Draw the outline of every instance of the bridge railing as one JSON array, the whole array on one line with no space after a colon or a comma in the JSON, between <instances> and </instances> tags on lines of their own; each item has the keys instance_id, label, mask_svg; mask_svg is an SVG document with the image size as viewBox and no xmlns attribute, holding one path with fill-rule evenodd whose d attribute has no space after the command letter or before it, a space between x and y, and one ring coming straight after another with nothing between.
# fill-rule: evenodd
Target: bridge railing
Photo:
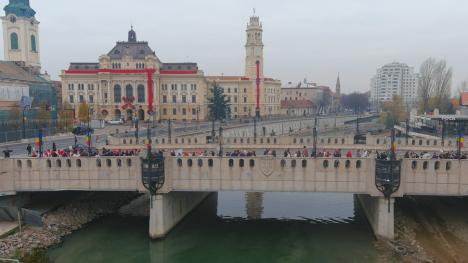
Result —
<instances>
[{"instance_id":1,"label":"bridge railing","mask_svg":"<svg viewBox=\"0 0 468 263\"><path fill-rule=\"evenodd\" d=\"M312 147L313 143L313 136L302 136L292 135L290 136L259 136L256 140L252 137L229 137L221 139L224 145L238 145L240 148L244 145L251 145L255 143L257 145L265 145L266 148L272 148L276 145L281 145L296 146L301 149L304 146ZM397 148L402 147L409 149L416 146L418 149L425 148L432 150L441 148L454 150L456 147L456 139L447 139L443 144L441 139L409 139L408 144L404 138L396 138ZM185 136L173 138L170 141L168 137L156 137L152 138L153 145L159 145L163 146L178 145L205 146L208 144L206 136ZM354 145L354 136L350 135L344 135L340 136L318 136L317 141L317 147L321 148L332 147L344 147ZM389 148L391 140L390 137L381 136L367 135L365 146L374 147ZM141 137L137 145L135 138L113 138L111 142L115 145L132 146L140 146L145 142ZM468 150L468 145L465 145L464 150Z\"/></svg>"},{"instance_id":2,"label":"bridge railing","mask_svg":"<svg viewBox=\"0 0 468 263\"><path fill-rule=\"evenodd\" d=\"M2 160L2 162L8 166L6 173L10 174L9 181L13 180L14 191L38 191L61 190L126 191L135 191L144 190L141 181L141 161L139 157L73 157L69 158L14 158Z\"/></svg>"},{"instance_id":3,"label":"bridge railing","mask_svg":"<svg viewBox=\"0 0 468 263\"><path fill-rule=\"evenodd\" d=\"M434 195L463 196L468 195L468 166L468 160L444 159L404 159L402 163L402 175L403 185L402 183L404 193L410 195Z\"/></svg>"},{"instance_id":4,"label":"bridge railing","mask_svg":"<svg viewBox=\"0 0 468 263\"><path fill-rule=\"evenodd\" d=\"M165 166L167 183L162 191L221 191L225 190L242 191L256 191L329 192L341 192L368 193L369 185L373 185L373 163L371 159L367 158L289 158L263 156L259 157L167 157ZM372 194L379 195L374 186Z\"/></svg>"}]
</instances>

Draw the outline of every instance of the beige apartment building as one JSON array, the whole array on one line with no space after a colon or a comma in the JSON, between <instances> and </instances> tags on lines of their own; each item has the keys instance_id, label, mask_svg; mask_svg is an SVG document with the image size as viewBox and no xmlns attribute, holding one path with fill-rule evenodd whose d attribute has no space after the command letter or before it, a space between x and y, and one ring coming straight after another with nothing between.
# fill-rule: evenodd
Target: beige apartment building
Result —
<instances>
[{"instance_id":1,"label":"beige apartment building","mask_svg":"<svg viewBox=\"0 0 468 263\"><path fill-rule=\"evenodd\" d=\"M254 116L256 107L257 60L259 64L259 76L260 92L259 96L261 116L276 115L280 114L281 81L265 77L263 73L263 56L262 25L257 16L252 16L249 21L246 32L246 57L245 74L240 76L205 76L196 63L162 63L146 41L137 41L136 33L132 28L128 34L128 40L119 42L105 55L99 57L98 63L71 63L67 70L62 71L62 101L70 104L77 109L80 103L89 103L93 109L94 117L107 120L123 118L127 120L136 117L142 120L149 120L153 114L156 120L185 120L189 121L206 120L208 115L208 100L211 89L215 83L222 88L230 100L231 118Z\"/></svg>"}]
</instances>

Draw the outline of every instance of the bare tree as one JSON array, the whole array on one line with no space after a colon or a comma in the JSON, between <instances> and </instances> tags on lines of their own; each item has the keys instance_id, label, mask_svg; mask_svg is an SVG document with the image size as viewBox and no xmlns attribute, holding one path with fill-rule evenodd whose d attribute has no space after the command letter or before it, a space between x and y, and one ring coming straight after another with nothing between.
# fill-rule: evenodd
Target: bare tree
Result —
<instances>
[{"instance_id":1,"label":"bare tree","mask_svg":"<svg viewBox=\"0 0 468 263\"><path fill-rule=\"evenodd\" d=\"M442 111L447 111L447 106L446 101L450 96L452 77L452 68L447 66L446 60L437 61L435 58L429 58L421 65L418 89L420 111L423 113L438 108Z\"/></svg>"},{"instance_id":2,"label":"bare tree","mask_svg":"<svg viewBox=\"0 0 468 263\"><path fill-rule=\"evenodd\" d=\"M455 92L457 92L456 96L458 96L465 92L468 92L468 80L464 80L466 81L462 81L457 87L457 91Z\"/></svg>"}]
</instances>

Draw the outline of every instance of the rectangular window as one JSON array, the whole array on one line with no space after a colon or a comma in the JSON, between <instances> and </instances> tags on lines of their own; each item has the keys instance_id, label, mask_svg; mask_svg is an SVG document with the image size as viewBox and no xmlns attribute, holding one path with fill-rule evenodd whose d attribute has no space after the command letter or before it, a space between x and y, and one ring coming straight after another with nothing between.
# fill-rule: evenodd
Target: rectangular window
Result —
<instances>
[{"instance_id":1,"label":"rectangular window","mask_svg":"<svg viewBox=\"0 0 468 263\"><path fill-rule=\"evenodd\" d=\"M192 109L192 115L196 115L196 109Z\"/></svg>"},{"instance_id":2,"label":"rectangular window","mask_svg":"<svg viewBox=\"0 0 468 263\"><path fill-rule=\"evenodd\" d=\"M184 94L182 97L182 103L186 103L187 102L186 97Z\"/></svg>"},{"instance_id":3,"label":"rectangular window","mask_svg":"<svg viewBox=\"0 0 468 263\"><path fill-rule=\"evenodd\" d=\"M69 96L69 101L70 103L74 103L74 96L72 95Z\"/></svg>"},{"instance_id":4,"label":"rectangular window","mask_svg":"<svg viewBox=\"0 0 468 263\"><path fill-rule=\"evenodd\" d=\"M244 103L247 103L247 97L244 97Z\"/></svg>"},{"instance_id":5,"label":"rectangular window","mask_svg":"<svg viewBox=\"0 0 468 263\"><path fill-rule=\"evenodd\" d=\"M176 115L177 113L177 111L174 107L173 111L173 115Z\"/></svg>"},{"instance_id":6,"label":"rectangular window","mask_svg":"<svg viewBox=\"0 0 468 263\"><path fill-rule=\"evenodd\" d=\"M167 97L168 96L164 95L163 94L162 103L167 103Z\"/></svg>"},{"instance_id":7,"label":"rectangular window","mask_svg":"<svg viewBox=\"0 0 468 263\"><path fill-rule=\"evenodd\" d=\"M192 95L192 103L196 103L196 95Z\"/></svg>"},{"instance_id":8,"label":"rectangular window","mask_svg":"<svg viewBox=\"0 0 468 263\"><path fill-rule=\"evenodd\" d=\"M82 103L84 102L84 96L83 95L79 95L79 102Z\"/></svg>"},{"instance_id":9,"label":"rectangular window","mask_svg":"<svg viewBox=\"0 0 468 263\"><path fill-rule=\"evenodd\" d=\"M183 115L186 115L186 109L185 108L183 109L182 110Z\"/></svg>"},{"instance_id":10,"label":"rectangular window","mask_svg":"<svg viewBox=\"0 0 468 263\"><path fill-rule=\"evenodd\" d=\"M89 95L89 103L94 103L94 96L93 95Z\"/></svg>"},{"instance_id":11,"label":"rectangular window","mask_svg":"<svg viewBox=\"0 0 468 263\"><path fill-rule=\"evenodd\" d=\"M243 107L245 108L243 109L245 114L247 111L247 107Z\"/></svg>"},{"instance_id":12,"label":"rectangular window","mask_svg":"<svg viewBox=\"0 0 468 263\"><path fill-rule=\"evenodd\" d=\"M163 115L167 115L167 109L165 108L163 108Z\"/></svg>"},{"instance_id":13,"label":"rectangular window","mask_svg":"<svg viewBox=\"0 0 468 263\"><path fill-rule=\"evenodd\" d=\"M172 102L175 103L177 102L177 100L175 95L173 95L172 98Z\"/></svg>"}]
</instances>

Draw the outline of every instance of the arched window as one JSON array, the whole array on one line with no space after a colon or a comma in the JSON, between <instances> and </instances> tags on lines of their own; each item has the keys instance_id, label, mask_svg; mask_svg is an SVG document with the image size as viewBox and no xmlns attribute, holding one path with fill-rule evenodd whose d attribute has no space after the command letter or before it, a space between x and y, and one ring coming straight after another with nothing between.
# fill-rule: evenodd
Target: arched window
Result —
<instances>
[{"instance_id":1,"label":"arched window","mask_svg":"<svg viewBox=\"0 0 468 263\"><path fill-rule=\"evenodd\" d=\"M130 84L128 86L127 84L125 91L127 92L125 93L127 98L133 97L133 88Z\"/></svg>"},{"instance_id":2,"label":"arched window","mask_svg":"<svg viewBox=\"0 0 468 263\"><path fill-rule=\"evenodd\" d=\"M122 93L120 85L115 85L114 88L114 102L117 103L121 103Z\"/></svg>"},{"instance_id":3,"label":"arched window","mask_svg":"<svg viewBox=\"0 0 468 263\"><path fill-rule=\"evenodd\" d=\"M31 48L32 52L37 52L36 41L36 37L33 35L31 35Z\"/></svg>"},{"instance_id":4,"label":"arched window","mask_svg":"<svg viewBox=\"0 0 468 263\"><path fill-rule=\"evenodd\" d=\"M11 33L10 38L11 43L11 47L9 47L13 50L17 50L19 48L18 37L17 33Z\"/></svg>"},{"instance_id":5,"label":"arched window","mask_svg":"<svg viewBox=\"0 0 468 263\"><path fill-rule=\"evenodd\" d=\"M139 85L137 89L138 101L140 103L144 103L145 101L145 87L143 85Z\"/></svg>"}]
</instances>

